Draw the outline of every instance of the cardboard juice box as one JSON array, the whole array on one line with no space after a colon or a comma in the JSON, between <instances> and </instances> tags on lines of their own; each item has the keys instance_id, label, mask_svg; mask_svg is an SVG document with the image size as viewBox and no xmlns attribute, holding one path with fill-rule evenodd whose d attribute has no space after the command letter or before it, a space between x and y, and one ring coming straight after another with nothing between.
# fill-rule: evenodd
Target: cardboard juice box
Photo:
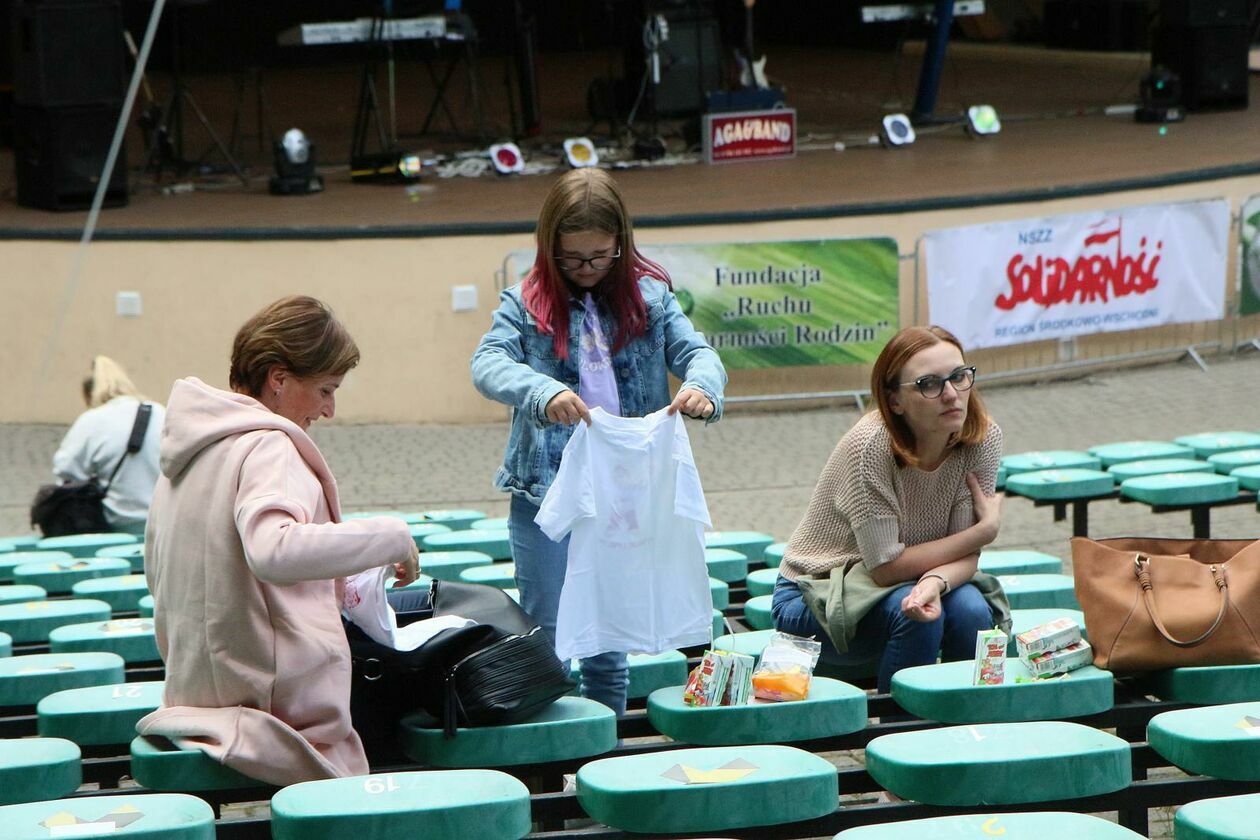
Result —
<instances>
[{"instance_id":1,"label":"cardboard juice box","mask_svg":"<svg viewBox=\"0 0 1260 840\"><path fill-rule=\"evenodd\" d=\"M999 629L978 631L977 635L975 665L973 685L1001 685L1004 681L1004 669L1008 636Z\"/></svg>"},{"instance_id":2,"label":"cardboard juice box","mask_svg":"<svg viewBox=\"0 0 1260 840\"><path fill-rule=\"evenodd\" d=\"M1092 647L1087 642L1082 640L1059 650L1045 652L1022 659L1029 671L1036 676L1046 676L1069 672L1092 663L1093 657Z\"/></svg>"},{"instance_id":3,"label":"cardboard juice box","mask_svg":"<svg viewBox=\"0 0 1260 840\"><path fill-rule=\"evenodd\" d=\"M1033 628L1016 636L1016 642L1018 657L1025 659L1037 654L1061 649L1080 641L1082 637L1081 627L1070 618L1060 618Z\"/></svg>"}]
</instances>

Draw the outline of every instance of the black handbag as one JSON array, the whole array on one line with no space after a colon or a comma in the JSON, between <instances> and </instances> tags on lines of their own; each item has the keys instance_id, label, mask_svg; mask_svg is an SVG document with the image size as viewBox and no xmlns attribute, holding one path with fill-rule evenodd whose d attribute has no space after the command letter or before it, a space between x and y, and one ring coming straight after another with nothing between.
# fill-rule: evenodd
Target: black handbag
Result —
<instances>
[{"instance_id":1,"label":"black handbag","mask_svg":"<svg viewBox=\"0 0 1260 840\"><path fill-rule=\"evenodd\" d=\"M455 615L479 622L473 626L443 631L413 651L398 651L375 642L352 624L345 625L352 656L352 716L361 735L368 743L391 738L397 721L420 708L440 722L447 737L455 737L457 727L509 724L530 718L575 687L548 637L504 591L491 586L434 580L429 590L429 609L398 614L399 625L426 618Z\"/></svg>"},{"instance_id":2,"label":"black handbag","mask_svg":"<svg viewBox=\"0 0 1260 840\"><path fill-rule=\"evenodd\" d=\"M143 402L138 408L126 449L103 486L96 478L41 486L34 497L30 511L31 525L39 528L44 537L51 537L84 533L104 533L112 530L105 516L103 503L109 488L126 459L140 450L143 444L152 412L152 405Z\"/></svg>"}]
</instances>

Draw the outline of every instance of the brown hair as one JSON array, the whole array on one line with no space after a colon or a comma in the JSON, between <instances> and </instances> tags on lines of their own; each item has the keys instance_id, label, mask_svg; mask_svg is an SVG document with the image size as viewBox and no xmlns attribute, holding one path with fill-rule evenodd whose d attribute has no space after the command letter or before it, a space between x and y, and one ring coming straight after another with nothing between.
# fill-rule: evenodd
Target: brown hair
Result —
<instances>
[{"instance_id":1,"label":"brown hair","mask_svg":"<svg viewBox=\"0 0 1260 840\"><path fill-rule=\"evenodd\" d=\"M358 364L360 354L354 340L326 304L309 296L289 296L276 301L258 312L241 327L234 339L228 383L234 390L257 397L262 393L269 370L277 364L300 379L330 375L343 375Z\"/></svg>"},{"instance_id":2,"label":"brown hair","mask_svg":"<svg viewBox=\"0 0 1260 840\"><path fill-rule=\"evenodd\" d=\"M938 326L914 326L900 329L885 346L876 361L871 374L871 392L883 420L890 433L894 458L899 466L920 466L915 450L914 434L903 417L893 412L890 400L893 392L898 388L902 370L909 360L920 351L943 342L951 343L963 354L963 349L959 341L952 333ZM973 386L962 431L950 440L947 449L981 443L986 437L990 420L979 394Z\"/></svg>"},{"instance_id":3,"label":"brown hair","mask_svg":"<svg viewBox=\"0 0 1260 840\"><path fill-rule=\"evenodd\" d=\"M119 396L129 396L141 401L145 399L140 393L122 366L108 356L98 355L93 358L90 375L82 382L84 400L91 409L102 405Z\"/></svg>"}]
</instances>

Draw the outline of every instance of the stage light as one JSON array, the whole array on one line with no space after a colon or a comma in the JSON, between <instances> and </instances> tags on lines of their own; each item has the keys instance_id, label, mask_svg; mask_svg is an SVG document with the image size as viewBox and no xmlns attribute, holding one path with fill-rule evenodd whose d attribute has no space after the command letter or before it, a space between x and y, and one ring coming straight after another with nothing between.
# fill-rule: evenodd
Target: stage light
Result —
<instances>
[{"instance_id":1,"label":"stage light","mask_svg":"<svg viewBox=\"0 0 1260 840\"><path fill-rule=\"evenodd\" d=\"M563 144L567 161L572 168L579 168L596 166L600 160L597 151L591 140L585 137L567 138Z\"/></svg>"},{"instance_id":2,"label":"stage light","mask_svg":"<svg viewBox=\"0 0 1260 840\"><path fill-rule=\"evenodd\" d=\"M421 176L423 168L423 160L419 154L407 152L390 151L386 152L355 156L351 160L350 169L352 180L359 182L394 183L415 180Z\"/></svg>"},{"instance_id":3,"label":"stage light","mask_svg":"<svg viewBox=\"0 0 1260 840\"><path fill-rule=\"evenodd\" d=\"M916 139L914 128L909 118L903 112L884 116L882 122L882 129L881 136L884 143L890 147L906 146L914 143Z\"/></svg>"},{"instance_id":4,"label":"stage light","mask_svg":"<svg viewBox=\"0 0 1260 840\"><path fill-rule=\"evenodd\" d=\"M322 191L324 184L323 178L315 172L314 146L300 129L292 128L273 146L273 157L276 173L269 181L270 193L280 195L299 195Z\"/></svg>"},{"instance_id":5,"label":"stage light","mask_svg":"<svg viewBox=\"0 0 1260 840\"><path fill-rule=\"evenodd\" d=\"M967 108L968 131L974 136L981 136L998 134L1001 130L1001 123L996 111L991 105L976 105Z\"/></svg>"},{"instance_id":6,"label":"stage light","mask_svg":"<svg viewBox=\"0 0 1260 840\"><path fill-rule=\"evenodd\" d=\"M515 143L509 142L505 143L492 145L489 150L490 158L494 167L499 174L509 174L522 172L524 165L524 159L520 149Z\"/></svg>"}]
</instances>

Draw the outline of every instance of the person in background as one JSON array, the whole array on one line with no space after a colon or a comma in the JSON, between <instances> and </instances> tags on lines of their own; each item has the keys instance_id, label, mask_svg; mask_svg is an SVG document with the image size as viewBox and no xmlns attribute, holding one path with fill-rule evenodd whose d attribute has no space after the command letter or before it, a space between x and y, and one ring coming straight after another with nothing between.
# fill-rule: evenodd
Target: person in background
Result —
<instances>
[{"instance_id":1,"label":"person in background","mask_svg":"<svg viewBox=\"0 0 1260 840\"><path fill-rule=\"evenodd\" d=\"M141 449L125 459L111 483L103 501L105 519L114 530L143 534L159 470L159 446L164 417L164 408L141 395L121 365L107 356L99 355L93 359L90 374L83 382L83 396L88 408L75 421L62 440L53 457L53 473L60 482L81 481L94 478L104 483L124 456L139 406L146 401L152 405L152 412Z\"/></svg>"}]
</instances>

